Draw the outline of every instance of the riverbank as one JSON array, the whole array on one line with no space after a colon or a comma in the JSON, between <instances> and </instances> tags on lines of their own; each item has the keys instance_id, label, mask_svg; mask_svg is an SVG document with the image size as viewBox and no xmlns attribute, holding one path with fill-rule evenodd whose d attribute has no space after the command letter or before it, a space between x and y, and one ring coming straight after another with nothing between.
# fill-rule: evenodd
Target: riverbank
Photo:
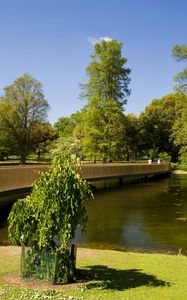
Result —
<instances>
[{"instance_id":1,"label":"riverbank","mask_svg":"<svg viewBox=\"0 0 187 300\"><path fill-rule=\"evenodd\" d=\"M180 174L178 175L182 174L180 175L186 174L187 176L187 171L182 170L178 169L180 170L172 170L172 174Z\"/></svg>"},{"instance_id":2,"label":"riverbank","mask_svg":"<svg viewBox=\"0 0 187 300\"><path fill-rule=\"evenodd\" d=\"M61 300L106 299L114 299L148 300L167 299L186 300L187 290L186 282L187 274L187 257L158 254L129 253L107 250L78 249L77 260L77 267L79 270L79 277L83 279L82 283L65 286L41 286L40 282L35 282L28 284L27 281L20 279L16 281L15 278L19 279L19 267L20 247L0 247L0 299L5 300L22 299L26 300L45 299ZM44 291L45 288L49 290Z\"/></svg>"}]
</instances>

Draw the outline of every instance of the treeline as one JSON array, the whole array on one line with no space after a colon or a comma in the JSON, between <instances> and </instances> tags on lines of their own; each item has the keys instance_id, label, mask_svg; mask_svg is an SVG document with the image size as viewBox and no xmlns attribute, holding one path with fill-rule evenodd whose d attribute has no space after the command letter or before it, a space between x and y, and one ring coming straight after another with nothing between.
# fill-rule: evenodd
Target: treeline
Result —
<instances>
[{"instance_id":1,"label":"treeline","mask_svg":"<svg viewBox=\"0 0 187 300\"><path fill-rule=\"evenodd\" d=\"M185 69L176 77L177 82L176 93L168 95L160 99L154 99L150 105L138 116L131 114L125 114L124 110L130 91L129 87L130 77L130 69L126 67L127 59L122 57L121 52L122 48L122 44L113 40L111 41L102 41L94 45L94 52L91 58L91 62L87 68L88 82L81 85L81 96L87 99L87 103L81 111L71 115L69 118L60 118L55 124L55 128L59 131L60 137L56 144L56 151L67 151L71 154L75 154L89 160L102 160L103 162L121 160L153 159L160 158L174 162L181 160L185 160L187 143L187 101L185 79ZM183 46L175 46L173 50L174 57L178 60L186 58L186 53Z\"/></svg>"},{"instance_id":2,"label":"treeline","mask_svg":"<svg viewBox=\"0 0 187 300\"><path fill-rule=\"evenodd\" d=\"M131 70L126 65L128 60L122 56L122 44L114 40L108 41L102 40L94 45L94 51L91 56L91 60L86 70L88 78L87 83L80 85L81 91L80 96L87 101L82 110L73 114L69 117L62 117L52 127L46 120L49 106L46 100L40 83L27 74L19 78L11 85L6 87L0 101L0 140L1 146L0 151L3 157L3 151L9 154L14 154L20 157L21 163L25 163L27 158L30 153L38 154L38 158L45 153L52 156L56 153L66 152L67 155L73 155L85 160L109 162L120 160L160 159L176 162L181 161L185 164L187 147L187 106L186 83L187 73L186 68L176 76L177 85L175 93L167 95L159 99L154 99L139 116L125 113L125 105L131 92L129 87ZM187 48L183 45L173 47L173 54L177 61L187 59Z\"/></svg>"},{"instance_id":3,"label":"treeline","mask_svg":"<svg viewBox=\"0 0 187 300\"><path fill-rule=\"evenodd\" d=\"M54 126L59 131L60 137L55 144L55 151L67 151L71 154L75 154L82 157L86 160L101 160L106 161L152 159L152 160L160 158L164 160L170 160L175 163L180 159L184 160L186 156L187 138L187 124L186 111L187 96L183 94L177 93L175 94L170 94L160 99L154 99L150 105L146 107L145 111L138 116L131 114L121 114L112 117L112 128L107 136L107 126L97 130L98 124L103 124L102 116L98 113L98 122L94 123L90 116L90 111L85 108L80 112L73 114L68 118L61 118L56 122Z\"/></svg>"}]
</instances>

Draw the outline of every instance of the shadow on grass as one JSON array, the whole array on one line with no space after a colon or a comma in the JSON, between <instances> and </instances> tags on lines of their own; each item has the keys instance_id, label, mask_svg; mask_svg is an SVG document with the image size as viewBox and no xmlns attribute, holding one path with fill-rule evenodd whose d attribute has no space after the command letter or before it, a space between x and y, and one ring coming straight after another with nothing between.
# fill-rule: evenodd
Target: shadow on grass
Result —
<instances>
[{"instance_id":1,"label":"shadow on grass","mask_svg":"<svg viewBox=\"0 0 187 300\"><path fill-rule=\"evenodd\" d=\"M148 274L141 272L141 270L137 269L119 270L111 268L101 265L96 265L94 266L88 266L89 269L87 270L84 269L78 270L78 276L83 278L89 281L95 281L88 284L87 287L89 289L94 288L109 289L113 290L122 291L127 289L134 288L142 286L146 286L159 287L170 286L170 283L157 279L156 276Z\"/></svg>"}]
</instances>

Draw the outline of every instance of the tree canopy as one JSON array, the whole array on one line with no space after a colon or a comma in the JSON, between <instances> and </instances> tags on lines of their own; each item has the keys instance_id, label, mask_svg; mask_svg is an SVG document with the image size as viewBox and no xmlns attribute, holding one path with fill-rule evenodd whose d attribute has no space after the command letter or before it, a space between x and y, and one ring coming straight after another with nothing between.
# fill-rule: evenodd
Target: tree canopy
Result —
<instances>
[{"instance_id":1,"label":"tree canopy","mask_svg":"<svg viewBox=\"0 0 187 300\"><path fill-rule=\"evenodd\" d=\"M54 127L55 128L56 128L61 135L61 136L66 137L72 136L73 135L73 131L76 125L76 121L74 120L73 115L70 117L63 117L59 118L57 122L55 122Z\"/></svg>"},{"instance_id":2,"label":"tree canopy","mask_svg":"<svg viewBox=\"0 0 187 300\"><path fill-rule=\"evenodd\" d=\"M186 93L187 91L187 67L184 67L182 71L178 73L175 77L175 80L178 82L176 86L176 89L177 91ZM186 61L187 59L187 46L185 45L175 45L173 48L173 55L177 62L178 61Z\"/></svg>"},{"instance_id":3,"label":"tree canopy","mask_svg":"<svg viewBox=\"0 0 187 300\"><path fill-rule=\"evenodd\" d=\"M118 148L123 129L123 116L124 104L126 104L130 91L128 87L130 80L129 76L130 72L130 69L125 67L127 59L122 57L121 51L122 47L122 44L115 40L107 41L102 40L94 45L94 52L91 56L91 61L89 65L86 69L88 77L88 82L81 85L82 91L81 96L87 99L88 103L84 109L84 113L82 116L82 142L84 150L91 156L97 156L100 158L114 159L119 153Z\"/></svg>"},{"instance_id":4,"label":"tree canopy","mask_svg":"<svg viewBox=\"0 0 187 300\"><path fill-rule=\"evenodd\" d=\"M140 117L143 130L144 143L144 148L148 150L152 150L152 153L154 153L154 156L158 157L159 153L166 152L170 155L173 162L177 161L180 149L177 145L174 140L173 131L174 126L180 119L183 112L184 104L187 100L186 96L180 93L176 94L170 94L166 96L159 99L154 99L150 105L146 107L145 112L142 113Z\"/></svg>"},{"instance_id":5,"label":"tree canopy","mask_svg":"<svg viewBox=\"0 0 187 300\"><path fill-rule=\"evenodd\" d=\"M124 158L128 161L131 159L137 159L137 158L142 156L144 147L142 132L142 128L141 124L140 119L139 117L133 114L132 114L125 115L124 131L122 145Z\"/></svg>"},{"instance_id":6,"label":"tree canopy","mask_svg":"<svg viewBox=\"0 0 187 300\"><path fill-rule=\"evenodd\" d=\"M98 105L111 99L116 100L119 104L123 106L127 101L127 96L131 93L128 87L130 80L129 76L130 72L130 69L125 67L127 60L126 58L122 57L121 52L122 46L123 44L115 40L108 41L102 40L94 44L94 52L91 56L91 61L89 65L86 69L87 74L89 78L88 83L85 84L81 84L82 90L81 96L86 97L89 101L97 106Z\"/></svg>"},{"instance_id":7,"label":"tree canopy","mask_svg":"<svg viewBox=\"0 0 187 300\"><path fill-rule=\"evenodd\" d=\"M41 127L41 123L46 123L47 113L49 106L44 96L42 86L40 82L36 80L28 74L24 74L24 75L16 79L12 85L5 87L3 96L0 99L0 131L4 139L4 144L14 151L15 154L19 156L22 164L26 163L26 158L35 145L36 144L36 140L39 141L40 137L38 128Z\"/></svg>"}]
</instances>

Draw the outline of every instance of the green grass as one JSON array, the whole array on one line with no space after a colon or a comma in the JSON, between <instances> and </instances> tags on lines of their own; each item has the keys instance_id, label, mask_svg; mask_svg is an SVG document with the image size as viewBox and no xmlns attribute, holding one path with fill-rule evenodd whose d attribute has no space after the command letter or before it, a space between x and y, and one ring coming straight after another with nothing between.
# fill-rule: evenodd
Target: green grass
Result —
<instances>
[{"instance_id":1,"label":"green grass","mask_svg":"<svg viewBox=\"0 0 187 300\"><path fill-rule=\"evenodd\" d=\"M4 283L2 278L5 273L19 271L19 248L9 247L0 247L0 300L20 299L33 300L37 299L41 300L48 299L60 300L64 299L68 300L95 299L111 299L148 300L166 299L181 300L187 300L187 257L181 256L174 256L159 254L128 253L106 250L79 249L77 256L77 265L80 274L89 279L87 285L83 284L77 288L63 289L56 291L42 291L26 288L20 288L13 285L8 285Z\"/></svg>"}]
</instances>

